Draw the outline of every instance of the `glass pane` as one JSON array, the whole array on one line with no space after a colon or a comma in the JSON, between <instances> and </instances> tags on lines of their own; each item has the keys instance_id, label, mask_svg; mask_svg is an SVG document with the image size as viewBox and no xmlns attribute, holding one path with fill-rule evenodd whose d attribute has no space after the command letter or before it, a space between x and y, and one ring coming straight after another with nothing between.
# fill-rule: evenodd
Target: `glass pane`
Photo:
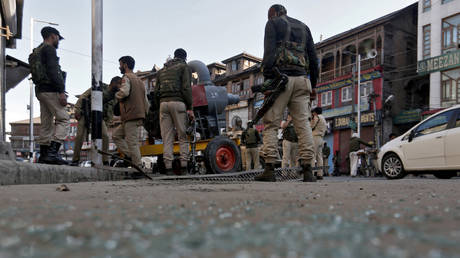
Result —
<instances>
[{"instance_id":1,"label":"glass pane","mask_svg":"<svg viewBox=\"0 0 460 258\"><path fill-rule=\"evenodd\" d=\"M445 129L446 129L449 119L453 113L452 109L451 111L446 112L436 116L428 120L415 129L416 135L415 133L416 138L418 136L425 135L441 131Z\"/></svg>"}]
</instances>

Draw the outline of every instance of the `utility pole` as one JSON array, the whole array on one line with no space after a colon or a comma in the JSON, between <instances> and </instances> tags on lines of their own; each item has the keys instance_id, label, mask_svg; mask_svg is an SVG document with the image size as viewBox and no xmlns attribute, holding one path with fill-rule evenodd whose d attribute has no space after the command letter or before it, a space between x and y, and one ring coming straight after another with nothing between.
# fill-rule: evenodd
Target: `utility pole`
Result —
<instances>
[{"instance_id":1,"label":"utility pole","mask_svg":"<svg viewBox=\"0 0 460 258\"><path fill-rule=\"evenodd\" d=\"M361 70L361 57L359 53L357 55L357 63L358 69L357 74L358 72L357 92L358 99L357 102L357 110L358 108L357 115L357 129L358 137L361 137L360 133L361 131L361 101L360 88L361 74L360 76Z\"/></svg>"},{"instance_id":2,"label":"utility pole","mask_svg":"<svg viewBox=\"0 0 460 258\"><path fill-rule=\"evenodd\" d=\"M102 89L102 71L103 49L103 0L92 0L92 80L91 103L91 134L92 138L91 159L94 165L102 165L102 161L101 157L96 151L102 149L102 110L103 106Z\"/></svg>"}]
</instances>

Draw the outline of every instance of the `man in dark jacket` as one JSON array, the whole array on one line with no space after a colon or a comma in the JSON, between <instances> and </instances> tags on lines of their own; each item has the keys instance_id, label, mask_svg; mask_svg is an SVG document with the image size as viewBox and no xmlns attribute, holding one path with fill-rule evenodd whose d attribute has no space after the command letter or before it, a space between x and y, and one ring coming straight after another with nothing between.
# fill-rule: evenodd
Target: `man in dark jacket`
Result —
<instances>
[{"instance_id":1,"label":"man in dark jacket","mask_svg":"<svg viewBox=\"0 0 460 258\"><path fill-rule=\"evenodd\" d=\"M36 96L40 103L40 113L41 122L39 142L40 146L40 156L38 162L41 163L63 165L69 164L63 160L59 153L60 147L67 135L67 129L69 121L69 116L66 110L67 101L67 97L65 93L65 73L60 70L59 59L56 53L59 43L63 38L55 28L49 27L45 27L40 31L43 38L43 43L32 51L31 58L34 54L38 57L38 62L32 63L29 56L29 62L31 66L32 76L36 85ZM35 69L38 65L40 67Z\"/></svg>"},{"instance_id":2,"label":"man in dark jacket","mask_svg":"<svg viewBox=\"0 0 460 258\"><path fill-rule=\"evenodd\" d=\"M282 145L283 149L282 168L294 167L298 166L298 138L293 125L292 121L292 117L288 114L287 120L281 122L281 129L283 129L283 141Z\"/></svg>"},{"instance_id":3,"label":"man in dark jacket","mask_svg":"<svg viewBox=\"0 0 460 258\"><path fill-rule=\"evenodd\" d=\"M158 73L155 88L156 103L160 103L159 109L160 113L160 122L161 134L163 142L163 156L166 170L166 174L172 174L173 149L175 134L174 128L176 129L180 147L180 153L181 173L184 174L187 172L187 167L189 159L189 146L186 133L187 123L187 115L192 121L194 117L192 104L191 71L186 62L187 52L180 48L174 51L174 59L168 61L162 69Z\"/></svg>"},{"instance_id":4,"label":"man in dark jacket","mask_svg":"<svg viewBox=\"0 0 460 258\"><path fill-rule=\"evenodd\" d=\"M275 67L289 78L286 88L278 97L273 105L263 118L264 124L263 152L265 156L265 169L263 174L254 179L258 181L276 181L274 171L274 164L277 159L277 132L286 107L288 108L293 119L293 124L299 140L299 153L305 181L311 182L316 180L313 176L311 162L314 156L312 131L308 123L310 115L310 98L317 81L318 73L318 64L313 42L309 28L302 22L288 16L286 9L282 6L277 4L270 7L268 14L268 20L265 28L264 53L262 68L265 79L273 79ZM267 90L266 95L271 94Z\"/></svg>"},{"instance_id":5,"label":"man in dark jacket","mask_svg":"<svg viewBox=\"0 0 460 258\"><path fill-rule=\"evenodd\" d=\"M254 169L259 169L260 167L259 154L259 149L258 147L261 141L261 138L259 132L255 129L253 127L253 123L252 121L248 121L247 125L247 129L243 132L242 137L241 136L243 145L246 147L246 168L247 170L251 170L251 164L254 164Z\"/></svg>"}]
</instances>

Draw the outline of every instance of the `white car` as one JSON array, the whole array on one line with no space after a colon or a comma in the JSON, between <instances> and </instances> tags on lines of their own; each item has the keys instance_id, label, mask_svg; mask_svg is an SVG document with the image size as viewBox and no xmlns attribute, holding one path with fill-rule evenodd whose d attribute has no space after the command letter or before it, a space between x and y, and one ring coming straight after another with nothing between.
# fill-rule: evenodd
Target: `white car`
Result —
<instances>
[{"instance_id":1,"label":"white car","mask_svg":"<svg viewBox=\"0 0 460 258\"><path fill-rule=\"evenodd\" d=\"M402 178L409 173L431 173L438 178L442 178L447 179L456 176L458 171L460 171L460 104L439 112L429 117L418 124L402 135L388 142L379 149L377 160L378 168L388 179L397 179Z\"/></svg>"}]
</instances>

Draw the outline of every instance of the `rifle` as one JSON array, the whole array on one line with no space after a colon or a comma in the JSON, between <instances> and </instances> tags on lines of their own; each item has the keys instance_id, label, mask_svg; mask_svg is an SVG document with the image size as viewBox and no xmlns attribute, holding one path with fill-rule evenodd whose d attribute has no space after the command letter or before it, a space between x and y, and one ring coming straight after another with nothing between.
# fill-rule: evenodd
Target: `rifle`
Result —
<instances>
[{"instance_id":1,"label":"rifle","mask_svg":"<svg viewBox=\"0 0 460 258\"><path fill-rule=\"evenodd\" d=\"M266 96L261 107L258 111L254 119L253 118L253 123L256 124L265 114L273 105L276 100L282 92L284 92L286 85L288 81L288 76L284 74L281 74L277 67L273 69L273 70L276 77L265 87L265 89L271 91L270 95Z\"/></svg>"},{"instance_id":2,"label":"rifle","mask_svg":"<svg viewBox=\"0 0 460 258\"><path fill-rule=\"evenodd\" d=\"M139 172L145 177L151 180L153 180L153 178L148 175L138 166L131 161L123 158L117 155L100 150L97 150L98 153L103 155L110 156L113 158L120 159L131 164L131 166Z\"/></svg>"}]
</instances>

